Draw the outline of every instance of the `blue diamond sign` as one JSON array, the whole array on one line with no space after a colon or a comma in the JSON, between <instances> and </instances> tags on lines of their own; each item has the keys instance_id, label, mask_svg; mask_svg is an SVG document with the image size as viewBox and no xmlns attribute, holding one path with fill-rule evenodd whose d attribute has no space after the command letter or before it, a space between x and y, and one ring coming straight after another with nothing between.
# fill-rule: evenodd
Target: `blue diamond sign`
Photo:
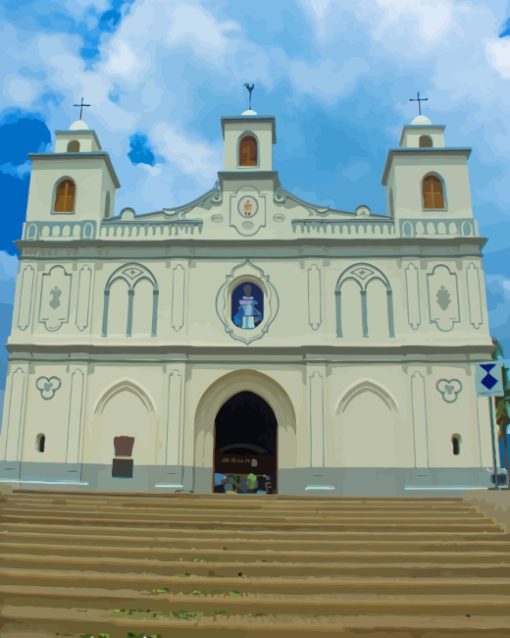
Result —
<instances>
[{"instance_id":1,"label":"blue diamond sign","mask_svg":"<svg viewBox=\"0 0 510 638\"><path fill-rule=\"evenodd\" d=\"M502 369L502 362L490 361L489 362L479 363L475 364L475 378L477 393L478 396L503 396Z\"/></svg>"}]
</instances>

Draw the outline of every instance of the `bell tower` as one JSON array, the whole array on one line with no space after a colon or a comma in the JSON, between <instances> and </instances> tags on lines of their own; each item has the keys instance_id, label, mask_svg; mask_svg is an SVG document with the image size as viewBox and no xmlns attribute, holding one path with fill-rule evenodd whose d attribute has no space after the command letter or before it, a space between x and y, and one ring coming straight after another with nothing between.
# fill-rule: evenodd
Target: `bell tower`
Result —
<instances>
[{"instance_id":1,"label":"bell tower","mask_svg":"<svg viewBox=\"0 0 510 638\"><path fill-rule=\"evenodd\" d=\"M26 222L77 221L98 221L113 215L116 190L120 185L109 155L102 149L95 131L89 129L84 120L80 119L71 124L68 130L57 130L54 152L29 154L32 164Z\"/></svg>"},{"instance_id":2,"label":"bell tower","mask_svg":"<svg viewBox=\"0 0 510 638\"><path fill-rule=\"evenodd\" d=\"M389 150L382 178L382 183L387 189L388 215L395 218L446 219L473 218L467 162L471 152L471 148L446 146L443 125L434 125L427 116L419 114L410 124L403 127L399 148Z\"/></svg>"},{"instance_id":3,"label":"bell tower","mask_svg":"<svg viewBox=\"0 0 510 638\"><path fill-rule=\"evenodd\" d=\"M276 142L275 118L270 116L260 116L251 107L251 95L254 88L253 84L244 83L250 95L249 102L249 108L237 117L222 117L221 121L224 143L224 170L218 173L220 183L222 190L237 191L242 183L250 182L258 190L270 191L280 186L278 176L272 167L272 147Z\"/></svg>"}]
</instances>

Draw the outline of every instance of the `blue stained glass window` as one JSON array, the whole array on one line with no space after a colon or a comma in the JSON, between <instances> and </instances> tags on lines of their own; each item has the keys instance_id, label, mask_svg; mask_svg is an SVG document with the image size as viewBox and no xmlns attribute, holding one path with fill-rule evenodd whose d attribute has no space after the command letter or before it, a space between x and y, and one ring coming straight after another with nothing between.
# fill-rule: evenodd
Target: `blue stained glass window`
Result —
<instances>
[{"instance_id":1,"label":"blue stained glass window","mask_svg":"<svg viewBox=\"0 0 510 638\"><path fill-rule=\"evenodd\" d=\"M247 281L238 285L234 290L232 294L232 320L235 325L243 329L252 329L259 325L264 316L264 298L262 290L254 283Z\"/></svg>"}]
</instances>

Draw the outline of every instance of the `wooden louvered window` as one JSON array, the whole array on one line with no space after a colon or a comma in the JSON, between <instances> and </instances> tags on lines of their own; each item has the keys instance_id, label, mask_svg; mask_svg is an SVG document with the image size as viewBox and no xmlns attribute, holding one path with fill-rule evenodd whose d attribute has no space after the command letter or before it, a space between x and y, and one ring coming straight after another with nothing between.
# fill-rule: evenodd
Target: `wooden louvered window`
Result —
<instances>
[{"instance_id":1,"label":"wooden louvered window","mask_svg":"<svg viewBox=\"0 0 510 638\"><path fill-rule=\"evenodd\" d=\"M444 198L443 185L440 179L432 174L424 178L422 186L423 194L423 205L424 209L445 209L445 202Z\"/></svg>"},{"instance_id":2,"label":"wooden louvered window","mask_svg":"<svg viewBox=\"0 0 510 638\"><path fill-rule=\"evenodd\" d=\"M241 141L239 147L239 166L257 166L257 142L253 136L245 136Z\"/></svg>"},{"instance_id":3,"label":"wooden louvered window","mask_svg":"<svg viewBox=\"0 0 510 638\"><path fill-rule=\"evenodd\" d=\"M55 197L55 201L54 212L74 212L75 198L75 183L69 179L64 179L58 184Z\"/></svg>"}]
</instances>

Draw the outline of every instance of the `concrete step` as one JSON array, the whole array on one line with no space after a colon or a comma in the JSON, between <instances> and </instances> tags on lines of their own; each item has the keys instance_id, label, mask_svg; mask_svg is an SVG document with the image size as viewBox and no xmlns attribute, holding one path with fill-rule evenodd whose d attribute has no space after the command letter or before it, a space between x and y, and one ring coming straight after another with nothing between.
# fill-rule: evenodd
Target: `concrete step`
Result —
<instances>
[{"instance_id":1,"label":"concrete step","mask_svg":"<svg viewBox=\"0 0 510 638\"><path fill-rule=\"evenodd\" d=\"M360 540L369 542L373 539L383 540L398 539L428 540L432 539L443 540L457 539L466 543L476 539L490 540L510 539L510 535L504 533L499 525L494 531L444 531L433 528L425 531L421 529L416 530L402 529L398 526L389 530L365 529L324 531L320 529L309 530L296 530L266 529L250 529L222 528L210 529L206 528L195 529L182 525L178 526L171 524L162 527L138 526L129 528L129 534L125 534L124 538L139 537L152 538L185 538L199 534L201 538L228 539L234 538L271 539L280 539L315 540L319 542L331 539ZM119 526L104 526L99 523L74 525L73 520L62 523L31 523L11 521L9 523L2 521L0 512L0 533L15 534L24 531L34 533L64 533L68 535L94 533L116 537L119 533Z\"/></svg>"},{"instance_id":2,"label":"concrete step","mask_svg":"<svg viewBox=\"0 0 510 638\"><path fill-rule=\"evenodd\" d=\"M355 556L350 560L323 563L311 560L290 562L275 561L255 562L248 560L229 560L228 556L219 555L217 561L160 560L145 558L113 558L101 556L80 557L74 556L0 553L0 564L4 567L23 567L32 566L38 569L49 569L57 567L61 569L93 569L97 571L115 571L119 573L148 572L164 575L187 573L206 575L231 576L242 574L249 576L294 576L300 573L318 576L325 576L334 574L345 575L384 576L455 576L510 577L510 561L494 563L473 562L455 563L444 561L417 562L397 559L393 556L388 556L380 562L363 563Z\"/></svg>"},{"instance_id":3,"label":"concrete step","mask_svg":"<svg viewBox=\"0 0 510 638\"><path fill-rule=\"evenodd\" d=\"M141 615L151 617L156 613L162 616L184 608L191 612L201 612L205 615L212 615L219 605L231 615L247 614L260 612L266 615L281 614L291 614L299 610L300 616L357 614L430 615L435 612L444 615L507 615L510 604L510 595L465 594L461 596L453 594L423 594L419 595L397 594L374 594L364 595L347 593L291 594L241 593L238 589L218 588L217 593L207 593L197 589L186 592L151 593L145 594L139 591L124 589L114 591L100 587L46 587L19 585L0 586L0 595L4 605L27 606L37 600L37 605L55 609L82 608L110 611L115 618L129 616L129 610L142 609Z\"/></svg>"},{"instance_id":4,"label":"concrete step","mask_svg":"<svg viewBox=\"0 0 510 638\"><path fill-rule=\"evenodd\" d=\"M46 632L43 636L61 636L70 631L78 634L108 632L111 638L126 638L126 631L141 632L151 635L159 632L163 638L199 633L202 638L241 638L279 638L283 636L314 637L319 635L338 636L345 638L375 637L380 638L450 638L454 636L489 636L493 638L508 638L509 616L465 615L439 616L435 614L419 616L393 615L350 615L318 616L310 620L295 613L270 617L250 615L244 616L224 614L221 608L214 615L185 615L187 610L181 610L180 618L141 618L132 616L112 619L107 611L74 608L65 610L35 606L26 607L5 605L3 609L4 623L3 638L27 638L27 632L35 629ZM16 623L24 633L16 634Z\"/></svg>"},{"instance_id":5,"label":"concrete step","mask_svg":"<svg viewBox=\"0 0 510 638\"><path fill-rule=\"evenodd\" d=\"M104 506L111 508L159 509L164 510L169 509L191 511L249 511L258 510L263 511L308 512L312 511L329 512L345 511L360 512L392 512L397 513L414 512L418 513L429 512L463 512L467 514L477 512L475 507L462 501L453 507L452 503L404 502L386 502L384 498L374 502L352 502L347 499L329 499L325 502L309 501L284 501L252 494L244 495L239 494L232 498L228 495L219 495L212 500L187 500L172 498L171 494L164 498L133 498L119 497L107 499L86 495L72 497L62 496L51 496L47 498L33 496L22 498L14 496L0 497L0 503L11 503L17 506L45 507L60 504L70 507L74 505L85 508Z\"/></svg>"},{"instance_id":6,"label":"concrete step","mask_svg":"<svg viewBox=\"0 0 510 638\"><path fill-rule=\"evenodd\" d=\"M285 530L319 529L325 531L354 531L373 530L386 531L398 529L402 531L423 531L428 530L458 532L468 531L485 532L494 532L501 531L501 526L487 518L481 522L468 522L444 521L431 519L422 522L400 521L388 518L386 522L376 519L339 522L331 523L316 518L304 521L273 517L263 520L257 516L234 520L224 520L223 516L212 519L192 515L180 518L169 515L164 518L141 514L137 516L116 517L109 515L97 516L97 514L84 517L69 515L63 512L34 514L27 512L16 512L10 513L2 512L1 517L3 523L22 522L35 524L60 524L72 521L73 525L82 525L94 523L106 526L117 526L124 523L132 527L146 526L161 527L169 524L191 528L213 529L219 526L231 529L262 529L266 528Z\"/></svg>"},{"instance_id":7,"label":"concrete step","mask_svg":"<svg viewBox=\"0 0 510 638\"><path fill-rule=\"evenodd\" d=\"M172 592L192 591L194 589L214 593L224 589L237 590L242 593L289 594L355 593L362 594L437 594L473 594L498 595L510 591L510 578L486 577L390 577L339 576L335 574L327 576L312 576L308 574L300 574L284 577L276 575L251 577L243 576L222 577L209 575L165 575L146 573L117 573L101 571L83 570L38 569L33 567L0 567L0 583L9 586L18 585L59 587L98 587L116 590L128 589L148 593L154 589L167 588Z\"/></svg>"},{"instance_id":8,"label":"concrete step","mask_svg":"<svg viewBox=\"0 0 510 638\"><path fill-rule=\"evenodd\" d=\"M94 516L105 515L122 519L127 517L146 515L166 521L169 517L179 517L209 519L227 516L232 520L252 519L255 515L258 519L282 518L307 521L319 517L323 520L334 521L338 520L369 521L373 520L426 521L484 522L488 520L486 515L478 511L436 510L431 511L409 510L390 511L386 510L360 510L341 508L333 510L309 509L308 511L283 508L231 508L186 508L169 506L165 507L137 507L118 504L112 506L102 503L84 506L76 504L55 503L51 505L42 503L29 505L7 502L2 507L2 513L7 514L23 512L37 515L44 514L50 511L56 513L65 512L69 515L84 516L90 515Z\"/></svg>"},{"instance_id":9,"label":"concrete step","mask_svg":"<svg viewBox=\"0 0 510 638\"><path fill-rule=\"evenodd\" d=\"M457 551L445 548L426 551L403 551L396 548L391 551L382 550L376 551L372 547L362 550L327 550L319 546L313 551L307 550L274 549L271 544L266 548L256 550L252 548L243 550L243 546L208 550L195 548L171 547L162 548L150 547L121 547L105 544L90 546L69 543L58 547L54 544L41 543L37 545L15 542L0 541L0 557L8 554L45 556L53 554L62 557L91 557L104 556L110 558L123 558L129 561L136 559L147 559L173 561L177 560L207 562L222 560L226 557L231 561L239 561L247 563L258 562L327 562L370 562L374 564L390 561L421 563L441 562L466 564L510 564L510 546L505 549Z\"/></svg>"},{"instance_id":10,"label":"concrete step","mask_svg":"<svg viewBox=\"0 0 510 638\"><path fill-rule=\"evenodd\" d=\"M469 552L473 550L489 551L510 550L510 536L499 535L491 540L485 540L483 536L468 539L470 544L466 544L466 539L460 539L454 534L438 539L432 534L426 538L410 539L405 535L396 536L393 534L381 539L366 535L362 538L344 538L336 534L322 537L319 542L303 537L271 538L261 539L239 533L218 538L189 535L188 531L179 538L172 534L162 535L149 539L144 535L126 537L114 533L110 534L85 532L81 533L75 531L71 534L47 531L29 532L16 531L14 534L5 530L0 530L0 541L17 542L29 545L49 544L58 547L64 547L68 545L93 546L108 545L118 547L161 548L193 548L201 550L227 550L247 548L256 551L270 549L274 551L282 550L305 549L310 552L335 550L369 551L373 550L388 551L438 551L444 549L461 552Z\"/></svg>"}]
</instances>

